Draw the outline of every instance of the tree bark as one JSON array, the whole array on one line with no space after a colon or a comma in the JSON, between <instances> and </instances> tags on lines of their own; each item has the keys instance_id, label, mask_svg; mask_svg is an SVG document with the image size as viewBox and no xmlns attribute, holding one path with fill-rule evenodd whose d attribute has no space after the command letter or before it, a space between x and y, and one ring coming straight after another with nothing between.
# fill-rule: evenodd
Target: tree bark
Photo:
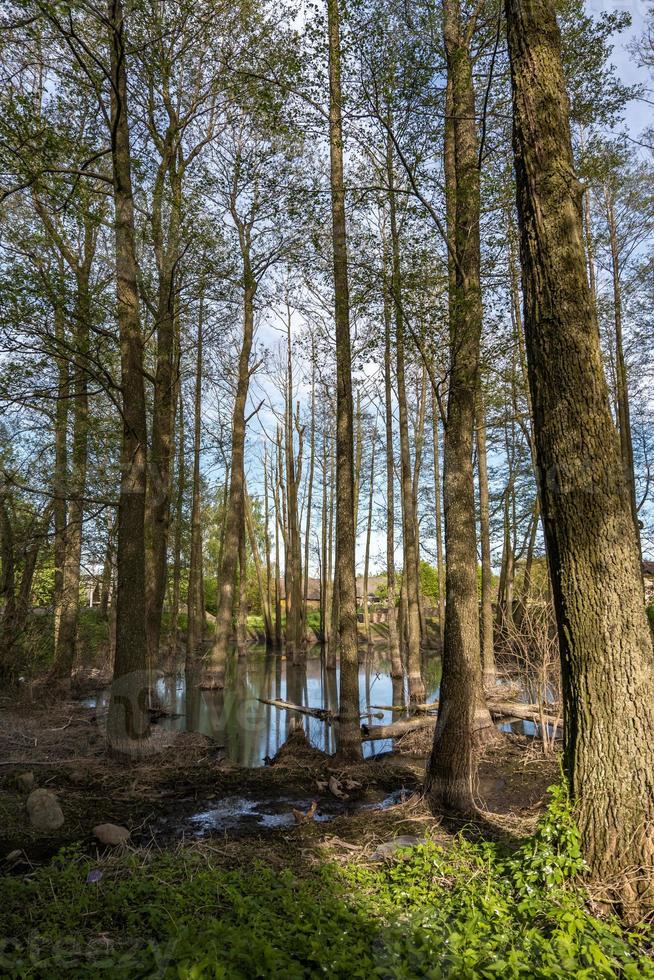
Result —
<instances>
[{"instance_id":1,"label":"tree bark","mask_svg":"<svg viewBox=\"0 0 654 980\"><path fill-rule=\"evenodd\" d=\"M107 736L111 752L130 757L139 756L149 749L150 726L145 694L150 686L147 674L145 615L145 499L147 475L147 428L143 370L143 343L140 320L134 228L134 208L132 191L130 139L128 122L125 25L121 0L110 0L108 7L111 62L111 143L114 189L116 274L117 278L117 316L120 336L123 430L117 556L116 648L112 689L107 721Z\"/></svg>"},{"instance_id":2,"label":"tree bark","mask_svg":"<svg viewBox=\"0 0 654 980\"><path fill-rule=\"evenodd\" d=\"M440 467L439 410L435 393L432 390L432 415L433 437L435 516L436 549L437 561L438 595L439 619L439 632L442 650L444 642L445 612L445 572L443 554L442 531L442 493Z\"/></svg>"},{"instance_id":3,"label":"tree bark","mask_svg":"<svg viewBox=\"0 0 654 980\"><path fill-rule=\"evenodd\" d=\"M173 553L173 567L171 605L171 641L173 651L176 655L179 641L179 619L182 543L183 521L183 506L186 489L184 414L183 402L181 394L181 386L178 386L179 416L177 458L177 492L175 506L175 519Z\"/></svg>"},{"instance_id":4,"label":"tree bark","mask_svg":"<svg viewBox=\"0 0 654 980\"><path fill-rule=\"evenodd\" d=\"M87 377L91 310L89 281L94 250L89 241L93 233L86 227L85 262L76 267L75 337L75 348L72 383L73 405L73 435L71 451L71 470L68 493L69 501L66 523L65 550L60 610L54 661L51 676L60 681L69 681L76 653L84 511L87 476L89 412Z\"/></svg>"},{"instance_id":5,"label":"tree bark","mask_svg":"<svg viewBox=\"0 0 654 980\"><path fill-rule=\"evenodd\" d=\"M614 311L616 365L616 388L618 415L618 427L624 474L629 490L635 528L640 550L640 527L635 485L633 449L631 427L627 368L624 354L623 339L622 293L620 278L620 267L617 231L613 202L610 192L607 188L606 195L606 210L611 256Z\"/></svg>"},{"instance_id":6,"label":"tree bark","mask_svg":"<svg viewBox=\"0 0 654 980\"><path fill-rule=\"evenodd\" d=\"M202 560L201 490L200 455L202 399L203 341L204 298L201 287L200 296L197 334L193 451L193 472L190 557L188 583L187 614L186 668L192 670L202 638L204 615L204 596L202 592Z\"/></svg>"},{"instance_id":7,"label":"tree bark","mask_svg":"<svg viewBox=\"0 0 654 980\"><path fill-rule=\"evenodd\" d=\"M393 146L389 136L387 147L387 171L389 190L389 207L391 238L392 286L396 341L396 371L400 445L400 483L402 507L403 545L403 563L402 586L406 600L407 612L405 621L407 648L407 661L410 703L424 701L425 690L421 672L420 647L420 619L417 542L409 438L405 372L404 318L401 288L401 269L394 186Z\"/></svg>"},{"instance_id":8,"label":"tree bark","mask_svg":"<svg viewBox=\"0 0 654 980\"><path fill-rule=\"evenodd\" d=\"M152 215L153 234L158 273L156 324L157 352L154 386L151 437L146 508L146 622L148 663L151 670L156 661L159 650L164 599L166 590L168 544L170 524L170 499L176 386L174 374L176 282L182 202L181 178L173 149L164 151L155 188ZM169 212L167 234L164 241L162 217L165 180L168 175L170 186Z\"/></svg>"},{"instance_id":9,"label":"tree bark","mask_svg":"<svg viewBox=\"0 0 654 980\"><path fill-rule=\"evenodd\" d=\"M616 894L630 918L654 904L654 663L651 635L645 613L638 543L602 361L598 325L586 272L582 220L582 188L574 172L567 96L561 61L561 40L551 0L506 0L514 121L514 146L522 260L526 342L543 516L561 653L564 711L565 769L577 808L583 851L591 871Z\"/></svg>"},{"instance_id":10,"label":"tree bark","mask_svg":"<svg viewBox=\"0 0 654 980\"><path fill-rule=\"evenodd\" d=\"M482 319L480 276L480 179L470 41L458 0L443 0L443 28L450 90L451 126L446 127L446 193L451 203L449 232L456 259L450 279L449 312L450 334L450 373L444 445L444 503L446 562L446 603L443 666L439 712L428 773L428 793L433 806L466 813L474 810L473 788L477 743L495 733L484 697L480 646L474 477L472 461Z\"/></svg>"},{"instance_id":11,"label":"tree bark","mask_svg":"<svg viewBox=\"0 0 654 980\"><path fill-rule=\"evenodd\" d=\"M391 676L396 679L403 676L403 671L398 634L397 619L394 528L395 524L394 454L393 437L392 376L392 349L391 342L392 296L387 274L388 260L384 254L384 277L383 300L385 338L384 355L385 415L386 457L386 524L387 603L388 607L388 647L391 664Z\"/></svg>"},{"instance_id":12,"label":"tree bark","mask_svg":"<svg viewBox=\"0 0 654 980\"><path fill-rule=\"evenodd\" d=\"M373 435L371 459L369 496L364 563L363 588L363 603L364 629L368 645L372 644L368 596L369 569L373 510L374 486L374 474L376 439L376 431Z\"/></svg>"},{"instance_id":13,"label":"tree bark","mask_svg":"<svg viewBox=\"0 0 654 980\"><path fill-rule=\"evenodd\" d=\"M341 758L355 760L361 758L361 737L359 721L358 654L355 559L356 535L354 511L353 436L353 415L348 270L343 162L342 108L340 50L339 0L327 0L329 60L329 130L335 308L337 388L336 453L337 457L336 544L339 616L340 678L340 697L338 737L338 753Z\"/></svg>"},{"instance_id":14,"label":"tree bark","mask_svg":"<svg viewBox=\"0 0 654 980\"><path fill-rule=\"evenodd\" d=\"M481 654L484 683L491 686L496 682L496 669L494 651L492 595L492 572L490 538L490 517L485 412L483 394L480 389L477 404L477 447L479 498L479 517L481 548Z\"/></svg>"},{"instance_id":15,"label":"tree bark","mask_svg":"<svg viewBox=\"0 0 654 980\"><path fill-rule=\"evenodd\" d=\"M224 542L221 565L216 618L216 630L213 651L215 670L212 676L213 687L224 687L225 668L232 632L232 617L240 535L244 526L244 460L246 425L245 410L249 388L250 372L249 364L254 330L254 301L256 285L250 266L248 241L242 249L243 267L243 335L238 367L237 387L232 420L231 477L227 511L225 515Z\"/></svg>"}]
</instances>

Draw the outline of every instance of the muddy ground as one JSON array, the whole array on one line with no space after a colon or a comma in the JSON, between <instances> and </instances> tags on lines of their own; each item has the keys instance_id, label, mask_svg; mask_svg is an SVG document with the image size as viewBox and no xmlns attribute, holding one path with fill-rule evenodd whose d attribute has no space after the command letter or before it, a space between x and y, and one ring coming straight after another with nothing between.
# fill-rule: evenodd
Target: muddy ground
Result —
<instances>
[{"instance_id":1,"label":"muddy ground","mask_svg":"<svg viewBox=\"0 0 654 980\"><path fill-rule=\"evenodd\" d=\"M294 733L269 766L252 770L232 765L225 759L221 746L199 734L166 732L154 726L156 751L148 760L126 765L106 756L102 713L74 701L53 701L49 704L5 700L0 703L0 861L12 853L11 866L17 869L47 861L63 846L76 843L93 853L99 847L91 832L96 824L110 822L129 828L134 847L166 847L192 840L222 851L227 862L265 851L267 859L288 864L291 849L324 848L351 856L353 851L372 854L382 843L400 835L446 839L458 826L433 817L420 793L432 734L423 730L399 739L395 752L343 769L328 755L308 745L301 731ZM557 779L557 760L543 758L537 743L517 735L501 735L486 751L480 765L478 786L479 818L467 831L517 842L532 829L546 801L546 788ZM66 821L55 833L42 833L31 827L25 807L26 793L16 777L31 771L35 785L56 793ZM305 812L316 801L315 819L298 823L294 810ZM335 776L348 799L338 798L328 787L330 776Z\"/></svg>"}]
</instances>

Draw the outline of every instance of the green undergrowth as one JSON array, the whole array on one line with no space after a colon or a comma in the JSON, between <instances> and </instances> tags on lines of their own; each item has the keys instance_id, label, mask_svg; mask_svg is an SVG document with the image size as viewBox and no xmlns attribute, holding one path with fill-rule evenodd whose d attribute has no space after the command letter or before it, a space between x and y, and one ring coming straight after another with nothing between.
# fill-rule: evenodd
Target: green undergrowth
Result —
<instances>
[{"instance_id":1,"label":"green undergrowth","mask_svg":"<svg viewBox=\"0 0 654 980\"><path fill-rule=\"evenodd\" d=\"M577 833L563 791L556 790L548 812L535 834L511 855L495 843L472 843L460 835L446 849L430 842L398 853L396 860L381 864L298 864L302 853L298 845L293 870L281 871L243 858L242 869L222 868L205 852L192 847L157 853L115 855L98 864L70 849L31 876L6 878L1 883L0 931L5 938L0 949L0 975L10 977L150 977L190 978L311 977L385 978L654 977L646 933L626 932L617 920L592 917L577 877L583 872Z\"/></svg>"}]
</instances>

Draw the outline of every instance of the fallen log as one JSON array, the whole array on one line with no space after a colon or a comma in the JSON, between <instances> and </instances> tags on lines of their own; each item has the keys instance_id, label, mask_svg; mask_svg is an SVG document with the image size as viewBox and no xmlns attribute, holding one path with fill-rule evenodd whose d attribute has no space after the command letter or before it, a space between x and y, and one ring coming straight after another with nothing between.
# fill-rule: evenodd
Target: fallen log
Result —
<instances>
[{"instance_id":1,"label":"fallen log","mask_svg":"<svg viewBox=\"0 0 654 980\"><path fill-rule=\"evenodd\" d=\"M317 718L328 723L338 720L338 715L334 714L331 710L323 708L312 708L296 704L280 699L272 699L258 698L257 700L261 703L273 706L283 710L287 710Z\"/></svg>"},{"instance_id":2,"label":"fallen log","mask_svg":"<svg viewBox=\"0 0 654 980\"><path fill-rule=\"evenodd\" d=\"M536 723L543 723L554 726L559 726L563 723L561 717L545 713L541 715L541 711L538 705L527 705L510 702L490 702L489 707L492 718L515 718L519 720L527 720Z\"/></svg>"},{"instance_id":3,"label":"fallen log","mask_svg":"<svg viewBox=\"0 0 654 980\"><path fill-rule=\"evenodd\" d=\"M438 701L435 702L404 705L367 705L371 709L385 711L404 711L409 710L414 711L427 711L436 710L438 707Z\"/></svg>"},{"instance_id":4,"label":"fallen log","mask_svg":"<svg viewBox=\"0 0 654 980\"><path fill-rule=\"evenodd\" d=\"M429 716L407 719L385 725L362 725L361 731L363 740L372 740L393 739L410 732L425 728L435 728L436 719L433 715ZM556 726L561 726L561 719L548 714L541 716L539 706L507 702L495 702L489 704L489 710L493 720L507 720L511 719L524 720ZM437 707L437 702L431 707Z\"/></svg>"}]
</instances>

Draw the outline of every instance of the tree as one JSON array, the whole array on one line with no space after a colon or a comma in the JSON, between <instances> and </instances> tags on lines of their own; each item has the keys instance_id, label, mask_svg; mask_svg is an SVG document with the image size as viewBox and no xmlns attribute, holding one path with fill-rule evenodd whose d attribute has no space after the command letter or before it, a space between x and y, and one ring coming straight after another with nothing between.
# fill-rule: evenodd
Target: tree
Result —
<instances>
[{"instance_id":1,"label":"tree","mask_svg":"<svg viewBox=\"0 0 654 980\"><path fill-rule=\"evenodd\" d=\"M339 755L345 759L355 759L361 757L361 743L359 719L358 658L355 558L356 536L354 512L354 464L352 379L350 335L348 265L344 183L339 0L327 0L329 55L329 132L336 341L337 389L336 424L336 574L338 586L338 633L340 657Z\"/></svg>"},{"instance_id":2,"label":"tree","mask_svg":"<svg viewBox=\"0 0 654 980\"><path fill-rule=\"evenodd\" d=\"M629 914L652 903L654 840L654 672L651 637L645 614L639 555L628 486L624 479L618 435L611 417L608 390L603 371L596 314L587 279L582 220L582 188L574 172L567 98L561 59L561 40L551 0L507 0L506 7L513 101L516 190L520 226L526 342L541 501L561 654L565 725L565 767L578 815L584 852L591 871L609 885Z\"/></svg>"}]
</instances>

